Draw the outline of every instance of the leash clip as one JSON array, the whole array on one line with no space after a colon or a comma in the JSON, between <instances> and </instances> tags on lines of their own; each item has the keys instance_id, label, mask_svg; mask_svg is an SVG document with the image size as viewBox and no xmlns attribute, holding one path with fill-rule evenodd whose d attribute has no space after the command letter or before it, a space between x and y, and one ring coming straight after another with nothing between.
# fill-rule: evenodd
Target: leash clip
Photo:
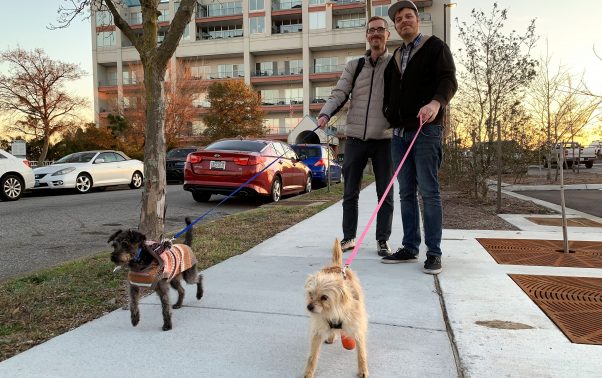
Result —
<instances>
[{"instance_id":1,"label":"leash clip","mask_svg":"<svg viewBox=\"0 0 602 378\"><path fill-rule=\"evenodd\" d=\"M348 278L346 276L346 271L349 266L348 264L345 264L342 270L342 274L344 279Z\"/></svg>"}]
</instances>

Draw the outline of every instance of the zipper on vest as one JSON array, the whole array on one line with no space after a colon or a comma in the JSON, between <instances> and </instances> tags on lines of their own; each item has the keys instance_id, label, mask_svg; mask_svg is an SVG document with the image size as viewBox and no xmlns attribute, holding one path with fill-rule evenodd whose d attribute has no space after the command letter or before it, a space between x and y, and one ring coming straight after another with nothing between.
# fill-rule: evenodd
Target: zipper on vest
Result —
<instances>
[{"instance_id":1,"label":"zipper on vest","mask_svg":"<svg viewBox=\"0 0 602 378\"><path fill-rule=\"evenodd\" d=\"M375 70L376 64L372 65L373 70L371 76L371 82L369 96L367 110L366 109L365 125L364 132L362 140L366 141L367 126L369 110L370 109L371 97L373 87L373 83Z\"/></svg>"}]
</instances>

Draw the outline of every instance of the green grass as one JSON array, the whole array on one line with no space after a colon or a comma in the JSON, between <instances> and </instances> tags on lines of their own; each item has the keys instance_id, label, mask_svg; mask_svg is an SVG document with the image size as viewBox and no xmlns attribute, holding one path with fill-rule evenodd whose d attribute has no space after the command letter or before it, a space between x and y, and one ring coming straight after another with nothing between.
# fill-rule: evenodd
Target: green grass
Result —
<instances>
[{"instance_id":1,"label":"green grass","mask_svg":"<svg viewBox=\"0 0 602 378\"><path fill-rule=\"evenodd\" d=\"M113 265L109 259L109 251L90 257L84 258L0 284L0 361L12 356L127 304L126 272L122 270L112 273ZM286 205L286 200L277 206L264 206L211 221L197 224L194 229L193 249L198 258L200 271L246 251L265 240L315 214L341 199L343 192L342 184L332 185L329 192L323 188L304 195L290 198L291 202L302 200L325 201L318 206ZM374 181L372 176L365 178L364 186ZM222 230L237 230L227 234Z\"/></svg>"}]
</instances>

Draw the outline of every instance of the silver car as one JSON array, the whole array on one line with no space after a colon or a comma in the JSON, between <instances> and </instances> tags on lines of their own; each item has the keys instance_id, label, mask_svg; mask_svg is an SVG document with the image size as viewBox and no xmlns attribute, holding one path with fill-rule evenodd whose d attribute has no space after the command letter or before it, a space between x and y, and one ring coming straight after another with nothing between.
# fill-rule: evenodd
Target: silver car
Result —
<instances>
[{"instance_id":1,"label":"silver car","mask_svg":"<svg viewBox=\"0 0 602 378\"><path fill-rule=\"evenodd\" d=\"M9 201L14 201L19 199L25 190L33 188L34 184L34 174L27 160L20 159L1 149L0 150L0 198Z\"/></svg>"},{"instance_id":2,"label":"silver car","mask_svg":"<svg viewBox=\"0 0 602 378\"><path fill-rule=\"evenodd\" d=\"M74 189L80 193L87 193L94 187L101 187L125 184L129 184L130 188L137 189L143 185L143 163L135 159L131 159L121 151L104 150L73 153L62 158L51 165L34 169L35 177L35 189Z\"/></svg>"}]
</instances>

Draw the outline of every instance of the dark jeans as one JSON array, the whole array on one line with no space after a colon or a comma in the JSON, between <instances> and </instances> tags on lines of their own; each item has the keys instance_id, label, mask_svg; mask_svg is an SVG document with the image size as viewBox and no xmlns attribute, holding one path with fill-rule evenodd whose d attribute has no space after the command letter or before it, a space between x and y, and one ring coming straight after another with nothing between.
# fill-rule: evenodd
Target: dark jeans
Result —
<instances>
[{"instance_id":1,"label":"dark jeans","mask_svg":"<svg viewBox=\"0 0 602 378\"><path fill-rule=\"evenodd\" d=\"M398 176L401 213L404 233L402 242L404 247L418 254L421 241L420 230L420 212L417 195L419 189L423 202L424 212L423 217L425 237L425 243L427 247L427 255L441 256L442 252L440 248L442 233L442 208L439 188L438 173L442 160L442 129L440 125L424 125ZM406 152L416 132L417 131L404 132L399 136L393 136L392 143L392 153L394 169L396 169Z\"/></svg>"},{"instance_id":2,"label":"dark jeans","mask_svg":"<svg viewBox=\"0 0 602 378\"><path fill-rule=\"evenodd\" d=\"M391 143L390 139L380 140L369 140L365 141L355 138L347 138L346 142L343 167L344 183L343 218L342 222L344 238L349 239L356 237L358 218L358 202L364 168L366 167L369 158L371 159L375 177L378 201L380 200L392 177ZM377 215L376 228L376 240L388 240L391 233L393 213L393 194L390 190Z\"/></svg>"}]
</instances>

